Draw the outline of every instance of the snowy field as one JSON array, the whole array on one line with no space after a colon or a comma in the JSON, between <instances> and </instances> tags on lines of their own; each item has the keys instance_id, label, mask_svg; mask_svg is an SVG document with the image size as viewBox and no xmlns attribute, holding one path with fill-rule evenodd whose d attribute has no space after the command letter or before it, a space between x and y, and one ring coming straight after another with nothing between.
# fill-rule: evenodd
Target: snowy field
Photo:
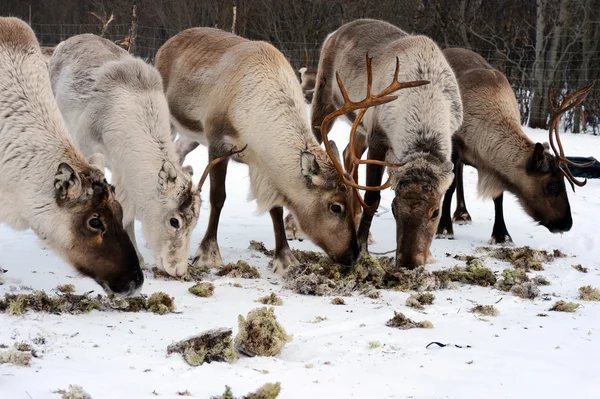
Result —
<instances>
[{"instance_id":1,"label":"snowy field","mask_svg":"<svg viewBox=\"0 0 600 399\"><path fill-rule=\"evenodd\" d=\"M33 359L31 367L0 365L0 399L60 398L53 391L80 384L95 399L178 398L177 392L188 390L194 398L206 398L223 393L226 384L231 386L235 395L244 395L267 382L281 382L281 398L598 398L600 385L597 357L600 352L600 303L577 301L578 287L585 285L600 286L600 214L600 181L590 181L575 194L569 192L574 222L571 232L555 236L533 222L509 194L505 200L506 227L517 245L549 250L560 249L571 257L556 260L540 273L553 283L541 288L543 293L554 293L561 298L530 301L494 289L469 286L435 292L436 302L422 313L404 305L409 293L384 291L376 301L359 295L345 299L346 306L330 305L331 297L300 296L282 288L282 280L267 269L268 259L247 249L250 240L263 241L269 249L275 244L269 215L255 216L255 203L246 201L248 181L246 166L230 163L227 185L228 196L221 218L219 241L225 263L244 259L259 268L263 279L251 280L212 277L216 294L210 298L197 298L186 291L192 283L157 280L147 273L143 293L164 291L174 296L179 314L96 312L80 316L28 313L20 317L0 315L0 345L45 337L45 345L35 345L42 357ZM166 345L214 327L232 327L237 333L237 317L261 305L253 300L275 291L284 301L284 305L276 308L276 315L293 340L277 358L241 358L233 364L213 363L191 368L177 353L167 357ZM73 283L79 293L101 289L90 279L83 279L53 253L41 247L32 231L17 232L0 225L0 266L7 269L0 295L23 285L50 292L58 284ZM474 220L471 226L455 226L455 240L434 240L431 250L438 261L428 269L445 269L465 263L446 257L445 253L474 253L476 248L487 244L493 225L493 203L480 201L476 194L476 171L470 167L465 170L467 206ZM374 251L381 252L395 248L395 222L389 210L393 192L385 191L379 216L373 221ZM600 159L600 138L587 135L564 135L563 142L568 155L594 156ZM429 320L436 326L432 329L398 330L384 326L397 310L418 321ZM202 192L203 201L199 223L193 234L190 254L194 253L208 223L208 183ZM536 317L537 313L546 312L556 299L573 300L583 305L574 313L547 312L549 317ZM199 147L186 161L194 166L196 182L207 161L206 147ZM482 318L466 311L475 304L495 304L501 315ZM347 140L348 126L338 122L333 136L341 150ZM509 265L487 258L486 265L498 273ZM526 131L535 141L548 141L546 131ZM464 346L425 349L432 340ZM311 242L292 242L293 247L306 250L318 250ZM579 263L590 269L585 275L570 266ZM369 341L380 341L381 347L370 349ZM150 261L151 253L142 245L143 255ZM327 320L314 323L318 316ZM143 237L139 224L137 237Z\"/></svg>"}]
</instances>

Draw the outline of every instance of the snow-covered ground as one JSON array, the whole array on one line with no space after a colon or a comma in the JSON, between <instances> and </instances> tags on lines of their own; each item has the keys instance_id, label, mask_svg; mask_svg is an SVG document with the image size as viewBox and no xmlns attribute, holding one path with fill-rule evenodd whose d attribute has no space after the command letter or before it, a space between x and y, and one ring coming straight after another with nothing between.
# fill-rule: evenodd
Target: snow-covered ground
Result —
<instances>
[{"instance_id":1,"label":"snow-covered ground","mask_svg":"<svg viewBox=\"0 0 600 399\"><path fill-rule=\"evenodd\" d=\"M15 341L31 341L39 336L45 337L45 344L36 346L43 357L34 359L31 368L0 365L0 399L59 398L52 391L78 383L95 398L155 398L177 398L177 392L188 390L193 397L206 398L221 393L228 384L236 395L244 395L267 382L282 382L281 398L598 398L600 385L597 357L600 353L600 303L586 302L574 313L549 312L545 319L535 315L550 308L552 302L522 299L493 289L468 286L435 292L436 302L421 313L405 306L408 293L384 291L378 301L360 296L346 298L346 306L330 305L331 298L296 295L282 288L282 280L267 269L268 259L247 249L250 239L262 241L271 249L275 244L269 215L255 216L255 203L246 201L248 179L246 166L230 163L227 185L228 195L220 224L219 241L225 263L243 259L258 267L264 278L257 280L215 278L215 297L201 299L186 292L191 283L156 280L147 275L143 293L164 291L174 296L179 314L96 312L81 316L28 313L21 317L0 315L0 344L12 345ZM551 250L557 248L573 257L556 260L541 273L553 284L542 288L542 293L556 293L562 299L575 301L580 285L600 286L600 261L597 257L600 244L600 181L593 181L569 194L575 226L567 235L553 235L532 221L509 194L505 200L506 224L516 244ZM172 342L214 327L233 327L237 332L237 317L259 306L254 300L273 291L284 299L284 306L275 307L278 319L294 339L277 358L242 358L233 364L211 363L195 368L187 365L179 354L166 356L166 346ZM16 232L0 225L0 265L8 270L0 295L21 285L49 291L59 284L74 283L79 292L101 291L91 279L82 279L51 251L41 248L33 232ZM486 245L493 225L493 203L476 199L476 171L466 167L466 199L474 224L455 227L456 240L435 240L431 249L438 261L431 269L447 268L462 263L444 256L448 253L474 253L476 247ZM374 251L385 251L395 248L394 218L389 210L392 191L383 192L382 210L373 223ZM567 154L600 157L600 138L587 135L565 135L563 141ZM430 320L436 328L401 331L384 326L397 310L418 321ZM204 190L200 220L192 238L192 255L208 224L208 183ZM482 319L467 311L474 303L495 304L501 315ZM195 168L197 180L207 160L206 148L201 147L187 158ZM333 136L341 150L347 140L348 126L338 122ZM472 347L424 348L431 340ZM546 131L526 131L536 141L547 141ZM291 243L295 248L313 250L318 249L307 241ZM486 264L498 272L509 265L487 259ZM570 267L578 262L591 270L585 275ZM381 347L369 349L369 341L380 341ZM141 245L145 258L151 260L151 253ZM327 319L314 324L317 316Z\"/></svg>"}]
</instances>

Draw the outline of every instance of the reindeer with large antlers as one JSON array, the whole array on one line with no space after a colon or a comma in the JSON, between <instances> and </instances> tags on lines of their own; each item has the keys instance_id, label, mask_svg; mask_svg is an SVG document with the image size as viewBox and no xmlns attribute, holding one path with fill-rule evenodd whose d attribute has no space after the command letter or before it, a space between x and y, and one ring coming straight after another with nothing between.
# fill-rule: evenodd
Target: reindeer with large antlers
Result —
<instances>
[{"instance_id":1,"label":"reindeer with large antlers","mask_svg":"<svg viewBox=\"0 0 600 399\"><path fill-rule=\"evenodd\" d=\"M346 169L353 176L341 180L354 190L366 189L358 237L360 246L366 250L371 221L380 201L380 190L391 187L395 193L392 209L396 222L396 267L414 268L433 260L429 250L438 224L441 198L452 181L451 138L462 122L462 106L455 76L437 45L427 37L410 35L388 23L369 19L352 21L328 36L322 48L311 112L313 132L320 141L325 137L333 118L344 115L354 123L346 155ZM367 163L366 186L358 186L356 177L357 165ZM350 99L363 97L366 86L370 106L379 105L366 111ZM372 59L373 69L365 77L363 58L367 52ZM394 101L389 101L391 92L404 87ZM359 160L368 143L368 162ZM388 165L389 181L382 185L383 173ZM336 72L341 79L334 85ZM336 163L340 176L344 170ZM375 97L372 91L380 92Z\"/></svg>"},{"instance_id":2,"label":"reindeer with large antlers","mask_svg":"<svg viewBox=\"0 0 600 399\"><path fill-rule=\"evenodd\" d=\"M463 164L475 167L478 171L479 179L478 188L480 196L493 199L495 206L495 218L490 243L503 243L512 241L505 224L503 213L503 192L508 191L514 194L523 208L533 219L553 233L569 231L572 225L572 218L565 183L565 177L574 190L575 185L583 186L586 182L575 180L566 164L575 164L566 159L558 132L558 126L561 115L583 102L591 86L584 87L571 95L564 97L559 108L555 108L552 93L548 93L552 115L549 131L550 145L532 142L521 129L520 118L515 96L506 77L487 63L481 56L469 50L454 48L444 50L444 54L457 76L464 105L464 123L454 137L455 180L447 192L443 203L442 216L438 230L438 236L453 237L452 221L467 223L471 221L464 199L462 175ZM452 219L450 215L452 196L457 188L457 208ZM590 164L576 164L576 166L589 166ZM555 155L549 152L551 146Z\"/></svg>"}]
</instances>

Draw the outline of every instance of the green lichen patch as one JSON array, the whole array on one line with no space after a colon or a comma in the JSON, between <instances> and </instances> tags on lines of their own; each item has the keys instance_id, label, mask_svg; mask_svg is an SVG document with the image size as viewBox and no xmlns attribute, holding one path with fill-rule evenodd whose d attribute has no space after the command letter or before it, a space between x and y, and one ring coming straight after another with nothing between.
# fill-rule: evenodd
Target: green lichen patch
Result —
<instances>
[{"instance_id":1,"label":"green lichen patch","mask_svg":"<svg viewBox=\"0 0 600 399\"><path fill-rule=\"evenodd\" d=\"M527 299L533 299L540 295L540 291L538 287L540 280L543 284L545 281L540 279L530 280L524 269L510 269L508 268L503 270L501 277L495 286L502 291L509 292L516 296Z\"/></svg>"},{"instance_id":2,"label":"green lichen patch","mask_svg":"<svg viewBox=\"0 0 600 399\"><path fill-rule=\"evenodd\" d=\"M226 385L225 391L222 395L216 396L211 397L211 399L275 399L278 397L281 390L281 386L279 382L277 383L267 383L262 386L256 391L243 396L238 398L235 397L230 387Z\"/></svg>"},{"instance_id":3,"label":"green lichen patch","mask_svg":"<svg viewBox=\"0 0 600 399\"><path fill-rule=\"evenodd\" d=\"M171 313L175 311L175 306L174 299L167 294L163 292L158 292L153 294L148 298L147 305L147 310L151 312L163 315L167 313Z\"/></svg>"},{"instance_id":4,"label":"green lichen patch","mask_svg":"<svg viewBox=\"0 0 600 399\"><path fill-rule=\"evenodd\" d=\"M378 341L369 341L368 343L368 347L371 349L375 349L381 347L381 343Z\"/></svg>"},{"instance_id":5,"label":"green lichen patch","mask_svg":"<svg viewBox=\"0 0 600 399\"><path fill-rule=\"evenodd\" d=\"M433 324L429 321L416 322L412 320L407 317L402 313L398 312L394 312L394 316L386 322L386 326L396 328L403 330L415 328L433 328Z\"/></svg>"},{"instance_id":6,"label":"green lichen patch","mask_svg":"<svg viewBox=\"0 0 600 399\"><path fill-rule=\"evenodd\" d=\"M199 282L203 280L210 272L209 268L205 266L197 266L188 265L187 271L185 275L181 277L172 276L164 271L157 268L156 267L152 268L153 276L155 279L170 280L174 280L188 282Z\"/></svg>"},{"instance_id":7,"label":"green lichen patch","mask_svg":"<svg viewBox=\"0 0 600 399\"><path fill-rule=\"evenodd\" d=\"M480 305L478 304L469 310L469 312L484 316L497 316L499 315L499 311L492 305Z\"/></svg>"},{"instance_id":8,"label":"green lichen patch","mask_svg":"<svg viewBox=\"0 0 600 399\"><path fill-rule=\"evenodd\" d=\"M185 361L192 366L198 366L204 363L219 362L227 362L231 363L237 359L237 355L232 342L232 330L227 328L220 328L207 331L168 346L167 350L167 354L178 353L182 354Z\"/></svg>"},{"instance_id":9,"label":"green lichen patch","mask_svg":"<svg viewBox=\"0 0 600 399\"><path fill-rule=\"evenodd\" d=\"M467 262L466 267L456 266L449 271L449 277L451 281L460 282L466 284L476 285L484 287L493 286L497 280L493 272L489 268L485 267L480 258L472 257Z\"/></svg>"},{"instance_id":10,"label":"green lichen patch","mask_svg":"<svg viewBox=\"0 0 600 399\"><path fill-rule=\"evenodd\" d=\"M205 297L204 298L213 296L215 287L212 283L208 282L201 282L197 283L188 289L188 291L194 295L201 297Z\"/></svg>"},{"instance_id":11,"label":"green lichen patch","mask_svg":"<svg viewBox=\"0 0 600 399\"><path fill-rule=\"evenodd\" d=\"M412 307L420 310L424 310L424 305L430 305L434 303L435 297L432 293L428 292L424 292L422 293L418 293L412 294L407 298L406 302L406 306Z\"/></svg>"},{"instance_id":12,"label":"green lichen patch","mask_svg":"<svg viewBox=\"0 0 600 399\"><path fill-rule=\"evenodd\" d=\"M282 306L283 304L283 300L274 293L271 293L271 294L260 298L255 301L261 303L265 305L276 306Z\"/></svg>"},{"instance_id":13,"label":"green lichen patch","mask_svg":"<svg viewBox=\"0 0 600 399\"><path fill-rule=\"evenodd\" d=\"M245 319L241 314L238 318L239 331L235 339L236 344L241 346L245 351L260 356L276 356L280 354L286 343L291 342L292 338L278 322L275 315L274 308L261 307L250 311Z\"/></svg>"},{"instance_id":14,"label":"green lichen patch","mask_svg":"<svg viewBox=\"0 0 600 399\"><path fill-rule=\"evenodd\" d=\"M226 276L234 278L257 279L261 277L260 273L255 267L250 265L244 260L240 260L236 263L230 263L222 267L217 273L218 276Z\"/></svg>"},{"instance_id":15,"label":"green lichen patch","mask_svg":"<svg viewBox=\"0 0 600 399\"><path fill-rule=\"evenodd\" d=\"M549 310L551 311L566 312L575 312L580 306L581 305L573 302L566 302L562 300L558 300Z\"/></svg>"},{"instance_id":16,"label":"green lichen patch","mask_svg":"<svg viewBox=\"0 0 600 399\"><path fill-rule=\"evenodd\" d=\"M55 288L60 292L64 294L71 294L75 293L75 286L72 284L63 284L65 285L60 285Z\"/></svg>"},{"instance_id":17,"label":"green lichen patch","mask_svg":"<svg viewBox=\"0 0 600 399\"><path fill-rule=\"evenodd\" d=\"M344 299L339 297L336 297L331 300L331 304L336 305L345 305L345 303Z\"/></svg>"},{"instance_id":18,"label":"green lichen patch","mask_svg":"<svg viewBox=\"0 0 600 399\"><path fill-rule=\"evenodd\" d=\"M511 263L516 268L520 268L527 271L532 270L539 271L544 270L543 263L549 263L553 261L557 258L563 258L568 256L557 249L550 252L543 250L536 250L526 246L517 248L503 247L498 248L482 247L477 250L486 252L491 256L497 259Z\"/></svg>"},{"instance_id":19,"label":"green lichen patch","mask_svg":"<svg viewBox=\"0 0 600 399\"><path fill-rule=\"evenodd\" d=\"M600 289L592 287L593 286L587 285L589 286L584 286L579 288L579 299L587 301L600 301Z\"/></svg>"}]
</instances>

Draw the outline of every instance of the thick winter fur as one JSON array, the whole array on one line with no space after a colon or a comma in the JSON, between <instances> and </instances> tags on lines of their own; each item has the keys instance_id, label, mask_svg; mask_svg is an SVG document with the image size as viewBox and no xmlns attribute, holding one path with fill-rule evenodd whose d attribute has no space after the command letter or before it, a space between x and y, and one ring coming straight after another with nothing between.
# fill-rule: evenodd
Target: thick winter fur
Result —
<instances>
[{"instance_id":1,"label":"thick winter fur","mask_svg":"<svg viewBox=\"0 0 600 399\"><path fill-rule=\"evenodd\" d=\"M175 277L186 273L190 238L198 219L200 198L192 184L190 175L182 168L171 136L170 117L160 74L154 68L107 40L91 34L73 36L59 45L54 52L50 65L51 82L58 104L76 144L85 155L100 153L104 155L107 167L111 170L117 197L124 209L124 223L131 238L135 244L134 219L141 220L144 235L153 253L157 266Z\"/></svg>"},{"instance_id":2,"label":"thick winter fur","mask_svg":"<svg viewBox=\"0 0 600 399\"><path fill-rule=\"evenodd\" d=\"M52 94L47 68L34 33L24 22L15 18L0 18L0 221L18 230L30 228L51 248L55 250L81 273L94 279L108 291L130 295L141 288L143 277L134 248L122 225L122 210L104 176L102 170L88 164L72 144Z\"/></svg>"},{"instance_id":3,"label":"thick winter fur","mask_svg":"<svg viewBox=\"0 0 600 399\"><path fill-rule=\"evenodd\" d=\"M396 198L392 204L397 224L397 266L414 267L429 261L429 248L437 226L440 200L453 179L451 159L452 135L462 124L462 104L455 76L437 45L427 37L410 35L387 22L365 19L348 23L328 36L322 48L312 106L312 126L319 126L326 115L343 104L334 73L338 72L352 100L359 101L365 97L367 80L365 55L372 56L373 92L378 93L392 82L397 56L399 60L399 81L427 80L431 83L421 87L399 90L395 101L368 110L358 130L364 144L358 155L368 146L370 159L389 160L406 163L405 167L391 170ZM369 165L367 169L367 185L379 185L382 179L383 167ZM372 216L363 214L359 234L360 245L365 247ZM367 192L365 198L368 204L379 204L380 192ZM351 123L356 118L356 112L347 116ZM320 139L320 130L313 128L314 134Z\"/></svg>"},{"instance_id":4,"label":"thick winter fur","mask_svg":"<svg viewBox=\"0 0 600 399\"><path fill-rule=\"evenodd\" d=\"M248 165L251 185L249 198L257 200L259 212L270 212L274 223L276 242L275 266L279 272L296 262L286 242L281 207L290 209L306 235L335 259L348 264L358 255L355 228L350 213L353 198L351 192L338 183L338 177L330 159L311 133L301 89L293 70L283 55L272 46L264 42L250 41L220 30L209 28L194 28L182 32L168 41L157 53L156 65L164 80L173 122L180 134L196 142L208 144L210 157L215 158L224 154L234 147L241 148L247 144L247 149L234 159ZM197 261L208 264L222 263L217 243L216 234L220 211L225 200L226 165L211 169L211 218L207 232L197 254Z\"/></svg>"},{"instance_id":5,"label":"thick winter fur","mask_svg":"<svg viewBox=\"0 0 600 399\"><path fill-rule=\"evenodd\" d=\"M516 99L507 79L502 73L494 69L479 55L469 50L456 48L444 50L444 55L455 72L458 80L464 106L464 122L455 136L455 148L457 161L476 167L479 175L478 193L485 198L500 199L499 207L501 212L501 196L504 191L508 191L516 195L524 209L532 218L553 232L569 231L572 224L571 213L563 176L558 167L557 159L549 153L547 144L534 143L522 132ZM503 242L510 238L505 228L498 232L495 225L492 241ZM456 216L465 217L462 213L468 214L465 208L457 210ZM448 208L445 218L450 224L450 234L452 227ZM497 222L504 226L504 221L499 219L497 208ZM447 229L447 225L439 227ZM453 189L449 194L451 199Z\"/></svg>"}]
</instances>

